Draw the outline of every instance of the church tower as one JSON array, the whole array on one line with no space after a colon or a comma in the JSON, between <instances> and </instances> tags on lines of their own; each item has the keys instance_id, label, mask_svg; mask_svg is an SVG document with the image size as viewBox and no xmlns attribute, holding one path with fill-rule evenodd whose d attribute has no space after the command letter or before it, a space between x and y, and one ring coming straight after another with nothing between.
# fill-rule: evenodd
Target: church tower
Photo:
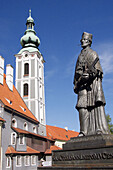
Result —
<instances>
[{"instance_id":1,"label":"church tower","mask_svg":"<svg viewBox=\"0 0 113 170\"><path fill-rule=\"evenodd\" d=\"M45 110L45 104L44 85L44 61L43 57L38 48L39 44L40 46L40 41L38 37L37 38L36 33L34 29L34 21L32 17L31 16L31 10L29 10L29 16L26 23L27 28L25 32L23 37L21 38L20 42L22 46L22 48L19 52L19 53L15 55L16 59L16 87L21 96L25 102L29 109L35 116L38 120L40 122L39 133L40 134L45 136L46 134L46 129Z\"/></svg>"}]
</instances>

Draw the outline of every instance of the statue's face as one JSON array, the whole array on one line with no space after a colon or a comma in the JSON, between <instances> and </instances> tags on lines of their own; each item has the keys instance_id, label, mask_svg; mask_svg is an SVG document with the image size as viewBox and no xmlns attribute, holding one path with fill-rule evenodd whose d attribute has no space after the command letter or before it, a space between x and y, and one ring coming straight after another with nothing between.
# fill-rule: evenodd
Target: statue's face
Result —
<instances>
[{"instance_id":1,"label":"statue's face","mask_svg":"<svg viewBox=\"0 0 113 170\"><path fill-rule=\"evenodd\" d=\"M91 44L88 37L86 36L82 38L81 41L81 45L83 48L86 47Z\"/></svg>"}]
</instances>

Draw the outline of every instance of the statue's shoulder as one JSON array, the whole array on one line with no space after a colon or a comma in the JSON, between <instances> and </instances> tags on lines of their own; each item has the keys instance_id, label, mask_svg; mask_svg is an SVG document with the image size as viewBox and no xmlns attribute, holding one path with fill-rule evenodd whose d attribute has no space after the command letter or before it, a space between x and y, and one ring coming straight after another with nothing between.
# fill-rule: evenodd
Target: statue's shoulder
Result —
<instances>
[{"instance_id":1,"label":"statue's shoulder","mask_svg":"<svg viewBox=\"0 0 113 170\"><path fill-rule=\"evenodd\" d=\"M89 63L90 61L93 63L97 57L98 59L98 60L96 64L95 63L95 68L99 70L103 73L103 72L102 68L100 64L99 57L96 51L95 51L90 48ZM91 60L92 60L93 61L91 61Z\"/></svg>"},{"instance_id":2,"label":"statue's shoulder","mask_svg":"<svg viewBox=\"0 0 113 170\"><path fill-rule=\"evenodd\" d=\"M92 50L92 48L90 48L89 51L93 57L98 57L98 55L96 51Z\"/></svg>"},{"instance_id":3,"label":"statue's shoulder","mask_svg":"<svg viewBox=\"0 0 113 170\"><path fill-rule=\"evenodd\" d=\"M89 49L89 54L92 59L95 60L98 56L97 52L93 50L90 48Z\"/></svg>"}]
</instances>

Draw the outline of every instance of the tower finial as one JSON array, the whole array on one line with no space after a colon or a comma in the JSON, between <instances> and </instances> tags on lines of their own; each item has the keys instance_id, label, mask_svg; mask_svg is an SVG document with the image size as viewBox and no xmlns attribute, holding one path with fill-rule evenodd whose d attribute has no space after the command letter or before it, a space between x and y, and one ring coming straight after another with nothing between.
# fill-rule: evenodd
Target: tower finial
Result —
<instances>
[{"instance_id":1,"label":"tower finial","mask_svg":"<svg viewBox=\"0 0 113 170\"><path fill-rule=\"evenodd\" d=\"M31 8L29 11L29 17L31 17Z\"/></svg>"}]
</instances>

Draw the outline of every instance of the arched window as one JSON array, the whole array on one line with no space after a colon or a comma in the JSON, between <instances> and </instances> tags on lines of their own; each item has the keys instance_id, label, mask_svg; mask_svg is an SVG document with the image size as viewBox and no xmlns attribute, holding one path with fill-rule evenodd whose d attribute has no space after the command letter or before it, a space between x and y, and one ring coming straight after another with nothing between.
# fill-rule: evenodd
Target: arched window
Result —
<instances>
[{"instance_id":1,"label":"arched window","mask_svg":"<svg viewBox=\"0 0 113 170\"><path fill-rule=\"evenodd\" d=\"M28 130L28 125L25 121L24 126L24 130Z\"/></svg>"},{"instance_id":2,"label":"arched window","mask_svg":"<svg viewBox=\"0 0 113 170\"><path fill-rule=\"evenodd\" d=\"M30 64L26 63L24 65L24 76L29 75L29 65Z\"/></svg>"},{"instance_id":3,"label":"arched window","mask_svg":"<svg viewBox=\"0 0 113 170\"><path fill-rule=\"evenodd\" d=\"M17 136L15 132L14 131L11 135L11 144L14 145L16 144L16 136Z\"/></svg>"},{"instance_id":4,"label":"arched window","mask_svg":"<svg viewBox=\"0 0 113 170\"><path fill-rule=\"evenodd\" d=\"M12 127L16 127L15 128L17 127L17 122L15 118L13 118L12 121Z\"/></svg>"},{"instance_id":5,"label":"arched window","mask_svg":"<svg viewBox=\"0 0 113 170\"><path fill-rule=\"evenodd\" d=\"M36 133L36 127L34 125L33 130L33 132Z\"/></svg>"},{"instance_id":6,"label":"arched window","mask_svg":"<svg viewBox=\"0 0 113 170\"><path fill-rule=\"evenodd\" d=\"M24 96L28 96L28 84L26 82L24 85L24 91L23 89L24 93Z\"/></svg>"}]
</instances>

